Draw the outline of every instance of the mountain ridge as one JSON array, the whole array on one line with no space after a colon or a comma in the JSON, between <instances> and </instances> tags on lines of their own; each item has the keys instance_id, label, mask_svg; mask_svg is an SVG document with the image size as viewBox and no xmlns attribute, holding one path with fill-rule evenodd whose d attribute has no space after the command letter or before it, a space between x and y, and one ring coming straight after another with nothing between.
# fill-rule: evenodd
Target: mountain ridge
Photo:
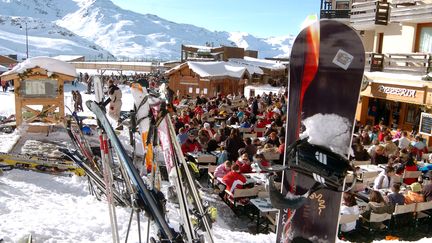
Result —
<instances>
[{"instance_id":1,"label":"mountain ridge","mask_svg":"<svg viewBox=\"0 0 432 243\"><path fill-rule=\"evenodd\" d=\"M123 9L116 5L110 0L19 0L15 1L0 0L0 17L6 20L4 25L0 25L0 31L15 37L15 45L11 45L11 42L0 38L0 54L7 54L15 50L21 57L25 52L25 34L11 20L15 18L21 19L21 27L24 21L38 22L29 31L29 47L31 56L45 54L53 55L66 54L84 55L89 59L134 58L141 58L167 60L178 59L180 55L180 44L206 45L204 43L209 42L218 45L235 45L246 49L257 50L260 58L269 57L288 57L294 37L290 35L279 37L259 38L244 32L211 31L191 24L179 24L159 17L153 14L143 14ZM49 48L46 44L42 49L39 40L42 36L55 39L56 46ZM45 30L51 27L57 34ZM60 43L65 43L64 48ZM60 32L66 34L61 36Z\"/></svg>"}]
</instances>

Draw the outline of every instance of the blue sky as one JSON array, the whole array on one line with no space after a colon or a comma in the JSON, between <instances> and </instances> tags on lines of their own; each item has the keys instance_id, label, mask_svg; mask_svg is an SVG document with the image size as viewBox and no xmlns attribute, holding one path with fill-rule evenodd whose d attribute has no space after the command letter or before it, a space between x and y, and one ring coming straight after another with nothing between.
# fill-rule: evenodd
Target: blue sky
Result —
<instances>
[{"instance_id":1,"label":"blue sky","mask_svg":"<svg viewBox=\"0 0 432 243\"><path fill-rule=\"evenodd\" d=\"M319 14L320 0L215 0L211 1L207 0L111 0L117 5L123 8L142 13L150 13L173 22L191 24L211 30L226 31L238 31L247 32L259 37L279 36L283 35L292 34L296 35L300 30L300 25L308 14Z\"/></svg>"}]
</instances>

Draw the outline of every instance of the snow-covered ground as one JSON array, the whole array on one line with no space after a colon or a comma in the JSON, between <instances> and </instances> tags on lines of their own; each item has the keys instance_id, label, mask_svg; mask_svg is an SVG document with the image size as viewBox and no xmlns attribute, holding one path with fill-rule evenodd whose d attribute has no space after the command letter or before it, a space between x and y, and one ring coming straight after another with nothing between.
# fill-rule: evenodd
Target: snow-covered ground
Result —
<instances>
[{"instance_id":1,"label":"snow-covered ground","mask_svg":"<svg viewBox=\"0 0 432 243\"><path fill-rule=\"evenodd\" d=\"M108 206L105 201L99 201L93 196L88 193L86 177L74 177L57 176L29 171L14 170L5 172L0 178L0 237L5 243L17 242L28 234L32 234L36 242L112 242ZM231 210L218 198L217 194L206 193L205 197L210 203L218 208L219 215L218 220L213 227L213 232L217 242L274 242L275 234L267 234L252 235L246 231L248 225L253 225L253 222L243 222L235 216ZM11 134L0 134L0 152L9 152L21 136L29 140L25 147L37 146L36 135L27 133L23 130L17 130ZM120 238L124 241L131 211L127 208L116 207ZM15 113L13 93L0 93L0 103L9 105L0 107L0 115L7 116ZM68 144L69 139L66 133L56 132L51 134L48 139L44 134L40 140L46 143L50 142ZM168 217L172 226L178 227L180 219L177 208L173 204L167 203ZM72 107L71 90L85 91L85 87L81 85L76 86L65 85L65 105ZM128 87L121 87L123 94L123 110L130 110L133 106L133 100ZM138 242L137 223L134 217L128 242ZM147 226L147 219L141 214L141 230L145 237ZM93 95L87 95L82 92L83 100L93 99ZM93 114L84 106L84 116ZM155 235L156 229L152 223L151 235ZM127 136L120 139L127 142Z\"/></svg>"}]
</instances>

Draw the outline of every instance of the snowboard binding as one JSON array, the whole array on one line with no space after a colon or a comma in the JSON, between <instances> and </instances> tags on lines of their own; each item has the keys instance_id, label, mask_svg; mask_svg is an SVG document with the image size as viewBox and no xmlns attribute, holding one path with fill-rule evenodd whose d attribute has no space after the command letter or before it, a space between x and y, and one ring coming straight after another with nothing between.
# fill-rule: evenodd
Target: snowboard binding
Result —
<instances>
[{"instance_id":1,"label":"snowboard binding","mask_svg":"<svg viewBox=\"0 0 432 243\"><path fill-rule=\"evenodd\" d=\"M344 180L348 170L352 169L352 167L347 159L340 155L333 152L329 149L323 146L310 144L306 138L299 140L290 146L287 150L286 158L290 169L302 174L312 177L317 182L321 184L328 189L336 191L340 191L344 184Z\"/></svg>"}]
</instances>

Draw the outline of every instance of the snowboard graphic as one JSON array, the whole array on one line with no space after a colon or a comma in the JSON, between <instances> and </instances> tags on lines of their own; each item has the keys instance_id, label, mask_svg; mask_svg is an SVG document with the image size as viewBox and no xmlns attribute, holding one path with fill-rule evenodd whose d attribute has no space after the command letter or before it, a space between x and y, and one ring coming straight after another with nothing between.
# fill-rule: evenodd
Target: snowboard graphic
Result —
<instances>
[{"instance_id":1,"label":"snowboard graphic","mask_svg":"<svg viewBox=\"0 0 432 243\"><path fill-rule=\"evenodd\" d=\"M336 242L340 206L344 181L344 177L349 166L347 159L353 128L355 114L364 68L365 53L361 40L354 30L339 21L323 20L304 28L297 37L292 48L290 60L290 75L288 91L288 107L286 137L286 151L284 163L289 168L283 172L282 194L308 195L303 205L297 209L285 209L280 211L277 232L277 242L295 242L299 240L306 242ZM318 184L320 189L305 193Z\"/></svg>"}]
</instances>

